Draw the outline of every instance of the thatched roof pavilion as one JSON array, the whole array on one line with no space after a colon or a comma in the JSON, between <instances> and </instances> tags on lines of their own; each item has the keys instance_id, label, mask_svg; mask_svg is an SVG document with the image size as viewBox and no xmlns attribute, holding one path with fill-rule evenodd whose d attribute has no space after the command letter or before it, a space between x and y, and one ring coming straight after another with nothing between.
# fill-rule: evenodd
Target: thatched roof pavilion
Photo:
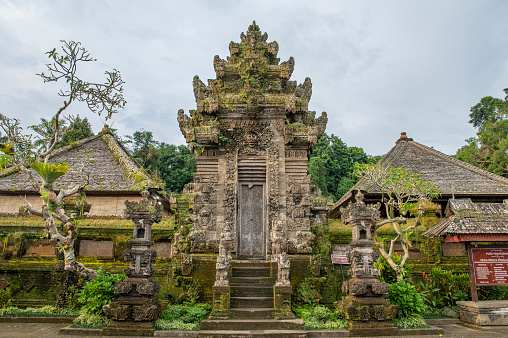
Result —
<instances>
[{"instance_id":1,"label":"thatched roof pavilion","mask_svg":"<svg viewBox=\"0 0 508 338\"><path fill-rule=\"evenodd\" d=\"M395 167L400 167L418 174L420 178L439 187L441 197L434 201L445 207L447 202L451 198L469 198L474 202L492 202L499 203L508 198L508 179L474 166L414 141L406 136L406 133L401 133L401 137L396 142L395 146L381 159L380 163L390 164ZM374 203L381 200L381 191L363 178L352 188L335 204L330 213L330 218L338 217L340 213L340 207L347 205L353 197L353 192L359 188L364 194L366 203Z\"/></svg>"}]
</instances>

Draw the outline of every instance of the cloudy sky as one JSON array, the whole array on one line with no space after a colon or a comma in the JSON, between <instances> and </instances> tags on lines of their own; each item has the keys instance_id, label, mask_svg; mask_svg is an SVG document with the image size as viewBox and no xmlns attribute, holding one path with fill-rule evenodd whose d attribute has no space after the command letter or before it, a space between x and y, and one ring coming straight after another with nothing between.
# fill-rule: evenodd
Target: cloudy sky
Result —
<instances>
[{"instance_id":1,"label":"cloudy sky","mask_svg":"<svg viewBox=\"0 0 508 338\"><path fill-rule=\"evenodd\" d=\"M327 133L337 135L350 146L362 147L370 155L386 154L403 130L415 140L448 154L454 154L475 131L467 122L470 108L484 96L504 97L502 89L508 87L508 1L457 1L307 1L217 1L68 1L0 1L0 113L21 119L25 126L39 122L41 117L50 119L63 101L56 94L63 84L45 84L35 74L45 70L46 51L58 46L61 39L80 41L99 61L82 67L78 74L91 81L103 81L103 70L119 69L125 82L126 108L107 123L118 129L120 135L130 134L142 128L153 132L156 140L176 144L184 143L176 119L178 109L196 109L191 82L195 74L203 80L216 77L213 71L213 55L227 58L229 41L240 42L239 35L255 20L270 41L278 41L281 62L293 55L296 64L292 79L302 83L306 76L312 79L314 93L308 108L317 112L326 111L329 118ZM88 117L97 133L105 121L87 111L84 105L76 102L68 112Z\"/></svg>"}]
</instances>

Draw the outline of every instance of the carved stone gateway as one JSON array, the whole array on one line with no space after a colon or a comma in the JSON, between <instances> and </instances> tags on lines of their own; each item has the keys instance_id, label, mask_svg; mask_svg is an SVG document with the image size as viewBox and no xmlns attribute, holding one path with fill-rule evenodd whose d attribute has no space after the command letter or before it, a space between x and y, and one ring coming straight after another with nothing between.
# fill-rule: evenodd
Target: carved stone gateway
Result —
<instances>
[{"instance_id":1,"label":"carved stone gateway","mask_svg":"<svg viewBox=\"0 0 508 338\"><path fill-rule=\"evenodd\" d=\"M242 42L229 44L230 55L226 61L215 55L214 64L216 79L209 80L206 85L195 75L193 83L197 109L191 110L189 117L181 109L178 113L178 121L182 132L195 151L197 162L197 172L194 177L194 222L189 238L191 242L191 253L218 253L216 291L227 292L228 266L224 260L232 254L238 259L249 260L270 259L272 250L270 236L274 224L281 219L285 231L286 241L284 245L289 254L312 253L311 221L323 219L314 215L311 200L312 190L320 195L319 189L310 186L310 177L307 173L307 164L310 151L325 131L327 120L326 113L315 119L315 112L307 110L313 87L308 77L302 85L290 80L294 67L294 58L281 63L277 55L279 47L277 42L267 42L267 34L262 34L255 22L240 37ZM231 231L232 242L224 242L222 233Z\"/></svg>"}]
</instances>

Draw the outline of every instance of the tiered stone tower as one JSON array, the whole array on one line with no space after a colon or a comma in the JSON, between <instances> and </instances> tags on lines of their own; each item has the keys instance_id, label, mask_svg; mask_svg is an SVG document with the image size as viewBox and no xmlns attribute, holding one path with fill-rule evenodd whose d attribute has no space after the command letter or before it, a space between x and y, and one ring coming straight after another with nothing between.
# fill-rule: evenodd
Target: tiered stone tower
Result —
<instances>
[{"instance_id":1,"label":"tiered stone tower","mask_svg":"<svg viewBox=\"0 0 508 338\"><path fill-rule=\"evenodd\" d=\"M231 42L229 47L231 56L224 60L215 55L214 66L217 77L205 84L196 76L193 81L197 110L190 110L190 117L179 111L178 119L182 133L197 153L197 171L195 175L194 224L190 238L192 242L191 252L218 252L220 236L224 228L231 229L234 235L233 249L238 258L255 259L264 259L271 253L269 236L272 226L279 220L283 220L287 235L289 253L311 253L311 239L310 229L312 220L310 177L307 173L307 163L310 150L322 135L327 123L326 113L315 119L315 112L307 110L313 87L309 78L299 85L289 80L294 68L293 58L279 64L277 42L267 43L267 34L262 34L255 22L248 28L247 34L241 33L241 43Z\"/></svg>"},{"instance_id":2,"label":"tiered stone tower","mask_svg":"<svg viewBox=\"0 0 508 338\"><path fill-rule=\"evenodd\" d=\"M315 112L307 110L313 87L308 77L302 85L290 80L294 67L294 58L281 63L277 55L279 47L276 41L267 43L267 33L263 34L254 21L246 33L241 33L241 43L231 42L229 46L230 54L226 61L215 55L214 62L216 78L205 84L195 75L193 83L197 109L191 111L188 117L182 109L178 113L178 122L187 142L192 145L197 156L197 172L194 177L194 220L192 230L188 237L191 243L190 253L220 253L217 262L217 287L228 288L231 257L243 260L279 260L282 254L272 258L271 230L277 222L281 222L286 237L282 247L287 254L308 254L312 252L311 244L313 237L310 226L326 221L326 199L322 198L318 189L310 185L310 177L307 173L307 164L310 151L325 131L327 120L326 113L315 119ZM288 268L289 261L285 262L283 275Z\"/></svg>"}]
</instances>

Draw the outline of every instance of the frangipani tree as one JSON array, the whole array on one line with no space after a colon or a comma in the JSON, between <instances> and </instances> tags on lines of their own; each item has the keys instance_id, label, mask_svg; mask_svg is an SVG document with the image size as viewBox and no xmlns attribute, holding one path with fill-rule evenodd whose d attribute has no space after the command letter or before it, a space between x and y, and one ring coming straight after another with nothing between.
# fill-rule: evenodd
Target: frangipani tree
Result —
<instances>
[{"instance_id":1,"label":"frangipani tree","mask_svg":"<svg viewBox=\"0 0 508 338\"><path fill-rule=\"evenodd\" d=\"M429 209L434 209L435 205L431 201L431 199L440 195L438 187L417 177L418 175L400 167L396 168L389 164L378 163L376 164L357 165L355 169L357 175L364 178L366 184L372 184L382 192L382 201L386 210L387 219L379 221L374 228L376 229L386 224L391 224L397 235L390 242L388 252L384 247L382 242L376 241L376 245L379 249L380 253L394 270L398 281L402 281L404 277L403 268L409 256L409 248L411 245L409 238L413 232L415 227L419 224L420 218ZM400 263L396 263L392 257L394 250L394 244L400 242L404 253ZM414 224L410 226L407 225L408 218L412 216L415 218Z\"/></svg>"},{"instance_id":2,"label":"frangipani tree","mask_svg":"<svg viewBox=\"0 0 508 338\"><path fill-rule=\"evenodd\" d=\"M65 81L66 88L59 91L59 95L65 100L50 121L44 120L42 124L29 127L37 136L25 133L19 120L0 115L0 125L8 139L0 145L0 149L3 153L0 163L5 170L21 171L27 174L34 187L38 187L43 201L41 209L37 209L25 199L27 209L31 214L43 217L45 221L45 231L52 242L62 248L65 254L65 270L75 272L82 277L89 280L93 279L97 275L94 270L86 267L81 263L76 262L74 252L74 239L77 233L75 221L65 214L63 207L65 198L83 192L87 182L84 170L80 171L75 181L80 182L73 187L57 191L53 185L56 179L68 172L70 167L63 163L49 163L52 152L57 144L70 129L65 126L62 119L72 122L73 117L63 117L63 112L75 101L84 102L92 112L100 115L104 114L106 120L125 106L126 102L123 96L123 82L119 70L106 71L106 83L96 83L84 81L77 74L78 64L96 61L84 47L78 42L62 40L61 55L56 48L46 53L51 61L46 65L48 73L37 74L46 82ZM60 234L55 220L60 221L66 230L67 234ZM37 173L38 179L33 176Z\"/></svg>"}]
</instances>

